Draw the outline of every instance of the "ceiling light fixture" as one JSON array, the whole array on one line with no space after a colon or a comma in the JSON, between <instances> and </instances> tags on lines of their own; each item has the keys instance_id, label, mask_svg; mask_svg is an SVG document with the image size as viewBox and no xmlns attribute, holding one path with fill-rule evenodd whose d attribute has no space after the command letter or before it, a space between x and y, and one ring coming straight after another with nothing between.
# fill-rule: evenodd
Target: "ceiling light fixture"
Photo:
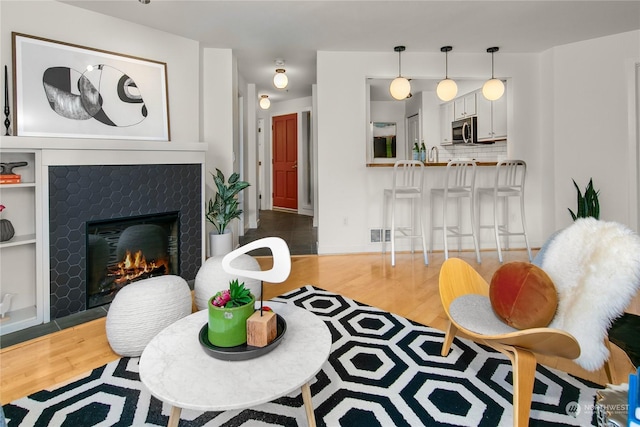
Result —
<instances>
[{"instance_id":1,"label":"ceiling light fixture","mask_svg":"<svg viewBox=\"0 0 640 427\"><path fill-rule=\"evenodd\" d=\"M269 108L270 106L270 101L268 97L268 95L261 95L259 103L260 107L265 110Z\"/></svg>"},{"instance_id":2,"label":"ceiling light fixture","mask_svg":"<svg viewBox=\"0 0 640 427\"><path fill-rule=\"evenodd\" d=\"M149 4L150 2L150 0L137 0L142 4Z\"/></svg>"},{"instance_id":3,"label":"ceiling light fixture","mask_svg":"<svg viewBox=\"0 0 640 427\"><path fill-rule=\"evenodd\" d=\"M401 72L401 52L405 51L405 46L398 46L394 47L394 52L398 52L399 63L399 67L398 77L393 80L390 85L389 90L392 97L397 100L403 100L407 98L410 93L411 89L410 82L406 78L402 77Z\"/></svg>"},{"instance_id":4,"label":"ceiling light fixture","mask_svg":"<svg viewBox=\"0 0 640 427\"><path fill-rule=\"evenodd\" d=\"M492 70L491 79L489 80L483 85L482 92L485 98L492 101L498 100L504 93L504 84L501 80L494 77L494 53L500 49L497 47L492 47L487 49L487 53L491 53L492 61Z\"/></svg>"},{"instance_id":5,"label":"ceiling light fixture","mask_svg":"<svg viewBox=\"0 0 640 427\"><path fill-rule=\"evenodd\" d=\"M445 53L445 79L441 80L438 84L436 89L437 95L442 101L449 101L453 99L457 94L458 88L456 82L453 80L448 78L448 52L452 51L452 46L443 46L440 50Z\"/></svg>"},{"instance_id":6,"label":"ceiling light fixture","mask_svg":"<svg viewBox=\"0 0 640 427\"><path fill-rule=\"evenodd\" d=\"M275 61L276 69L276 73L273 78L273 83L276 88L281 89L285 89L288 84L288 78L285 73L285 69L283 67L285 63L283 59L276 59Z\"/></svg>"}]
</instances>

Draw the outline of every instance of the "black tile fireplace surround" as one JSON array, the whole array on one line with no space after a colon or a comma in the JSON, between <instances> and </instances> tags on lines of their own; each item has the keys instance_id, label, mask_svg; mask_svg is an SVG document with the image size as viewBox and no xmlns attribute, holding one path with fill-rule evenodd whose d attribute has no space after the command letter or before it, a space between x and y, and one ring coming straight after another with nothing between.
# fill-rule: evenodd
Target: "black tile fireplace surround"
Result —
<instances>
[{"instance_id":1,"label":"black tile fireplace surround","mask_svg":"<svg viewBox=\"0 0 640 427\"><path fill-rule=\"evenodd\" d=\"M147 164L135 165L49 166L49 228L50 278L50 316L52 320L86 310L86 221L91 221L180 211L180 275L186 280L194 279L202 261L201 246L202 212L201 191L202 173L200 164Z\"/></svg>"}]
</instances>

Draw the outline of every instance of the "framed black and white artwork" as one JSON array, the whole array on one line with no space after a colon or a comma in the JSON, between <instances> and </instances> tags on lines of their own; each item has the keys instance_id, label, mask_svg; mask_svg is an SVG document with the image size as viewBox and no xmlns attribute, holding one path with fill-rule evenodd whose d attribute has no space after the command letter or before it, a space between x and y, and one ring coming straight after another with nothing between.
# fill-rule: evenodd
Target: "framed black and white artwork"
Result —
<instances>
[{"instance_id":1,"label":"framed black and white artwork","mask_svg":"<svg viewBox=\"0 0 640 427\"><path fill-rule=\"evenodd\" d=\"M18 136L119 139L169 141L170 135L166 67L165 63L18 33L12 33L13 52L14 102L14 127Z\"/></svg>"}]
</instances>

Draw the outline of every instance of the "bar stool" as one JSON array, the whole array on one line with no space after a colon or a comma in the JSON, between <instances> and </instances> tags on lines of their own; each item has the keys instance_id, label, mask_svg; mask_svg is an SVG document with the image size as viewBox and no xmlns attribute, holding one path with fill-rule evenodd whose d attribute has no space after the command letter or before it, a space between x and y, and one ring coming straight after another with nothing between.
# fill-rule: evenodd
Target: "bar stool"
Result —
<instances>
[{"instance_id":1,"label":"bar stool","mask_svg":"<svg viewBox=\"0 0 640 427\"><path fill-rule=\"evenodd\" d=\"M411 240L411 252L414 253L414 239L420 238L422 242L425 265L428 265L428 260L422 210L423 206L424 165L421 161L407 160L396 161L393 170L393 180L392 189L384 189L383 203L382 252L386 254L386 239L387 213L389 208L388 204L391 203L391 225L390 229L391 253L391 265L395 267L395 238L407 238ZM411 226L396 226L396 209L397 201L402 199L411 201ZM415 227L415 220L414 216L417 210L419 225L419 234Z\"/></svg>"},{"instance_id":2,"label":"bar stool","mask_svg":"<svg viewBox=\"0 0 640 427\"><path fill-rule=\"evenodd\" d=\"M493 228L496 241L496 246L500 264L503 260L500 242L500 237L506 237L505 249L509 249L509 236L524 236L525 244L527 249L530 263L532 260L532 255L526 230L526 224L524 206L524 187L526 175L526 163L522 160L506 160L498 162L495 172L495 179L493 187L484 187L478 188L478 210L479 228ZM520 218L522 231L510 231L509 226L509 198L518 196L520 203ZM493 225L482 225L481 216L481 209L483 196L488 196L492 198L493 214ZM503 215L501 224L498 218L498 202L502 200Z\"/></svg>"},{"instance_id":3,"label":"bar stool","mask_svg":"<svg viewBox=\"0 0 640 427\"><path fill-rule=\"evenodd\" d=\"M458 243L458 251L461 251L461 237L472 237L478 263L481 263L479 248L476 231L474 195L475 187L476 161L457 161L453 160L447 164L445 175L444 188L431 188L431 219L430 250L433 252L434 230L442 230L443 234L445 261L448 258L448 237L457 237ZM470 223L471 233L463 233L461 225L462 207L462 201L465 197L469 199ZM455 225L447 225L448 200L455 200L457 205L457 220ZM435 201L439 196L443 201L443 219L442 226L436 226L434 213L435 209Z\"/></svg>"}]
</instances>

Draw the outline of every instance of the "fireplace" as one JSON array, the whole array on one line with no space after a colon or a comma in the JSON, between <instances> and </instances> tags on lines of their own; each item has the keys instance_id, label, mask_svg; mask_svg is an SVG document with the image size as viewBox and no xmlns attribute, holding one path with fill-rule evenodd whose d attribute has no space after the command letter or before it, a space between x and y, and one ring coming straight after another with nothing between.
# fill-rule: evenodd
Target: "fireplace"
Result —
<instances>
[{"instance_id":1,"label":"fireplace","mask_svg":"<svg viewBox=\"0 0 640 427\"><path fill-rule=\"evenodd\" d=\"M87 298L87 308L97 307L111 302L119 290L130 283L147 278L170 274L179 276L179 212L163 213L86 222Z\"/></svg>"},{"instance_id":2,"label":"fireplace","mask_svg":"<svg viewBox=\"0 0 640 427\"><path fill-rule=\"evenodd\" d=\"M50 319L58 319L87 309L87 264L87 222L99 222L104 220L137 217L178 212L179 230L179 239L175 240L175 245L179 245L179 268L179 275L189 283L193 281L203 261L203 206L202 202L203 170L201 163L183 164L89 165L49 166L49 283Z\"/></svg>"}]
</instances>

